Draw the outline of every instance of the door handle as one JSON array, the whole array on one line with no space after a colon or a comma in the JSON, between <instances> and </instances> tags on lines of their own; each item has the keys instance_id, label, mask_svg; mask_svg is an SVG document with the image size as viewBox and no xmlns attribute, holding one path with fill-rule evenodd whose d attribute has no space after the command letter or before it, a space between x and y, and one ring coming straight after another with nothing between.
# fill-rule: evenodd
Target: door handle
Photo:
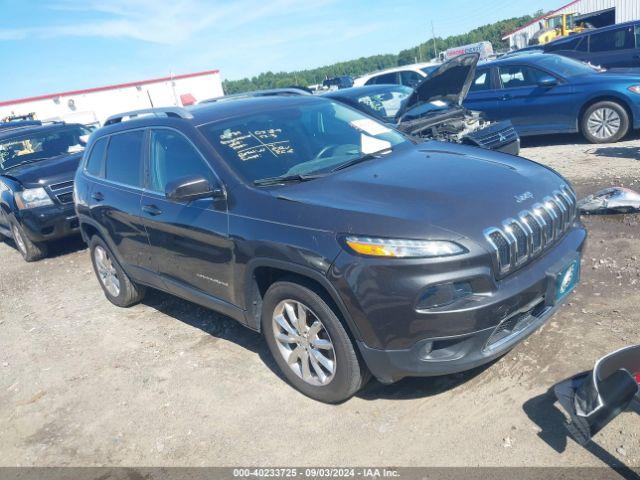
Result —
<instances>
[{"instance_id":1,"label":"door handle","mask_svg":"<svg viewBox=\"0 0 640 480\"><path fill-rule=\"evenodd\" d=\"M163 212L157 206L153 205L144 205L142 208L143 211L148 214L152 216L156 216L161 214Z\"/></svg>"},{"instance_id":2,"label":"door handle","mask_svg":"<svg viewBox=\"0 0 640 480\"><path fill-rule=\"evenodd\" d=\"M100 192L95 192L91 195L93 199L99 202L103 200L104 200L104 195Z\"/></svg>"},{"instance_id":3,"label":"door handle","mask_svg":"<svg viewBox=\"0 0 640 480\"><path fill-rule=\"evenodd\" d=\"M504 95L499 99L502 101L504 101L512 99L512 96L510 94L506 94Z\"/></svg>"}]
</instances>

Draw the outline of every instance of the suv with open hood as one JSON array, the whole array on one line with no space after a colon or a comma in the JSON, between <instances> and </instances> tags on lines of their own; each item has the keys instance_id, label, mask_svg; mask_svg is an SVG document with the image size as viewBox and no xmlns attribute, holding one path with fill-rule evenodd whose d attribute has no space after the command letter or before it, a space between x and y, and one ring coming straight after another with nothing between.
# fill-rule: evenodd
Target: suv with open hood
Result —
<instances>
[{"instance_id":1,"label":"suv with open hood","mask_svg":"<svg viewBox=\"0 0 640 480\"><path fill-rule=\"evenodd\" d=\"M493 122L486 119L482 112L472 111L463 107L463 102L468 94L471 83L474 77L479 55L476 53L461 55L441 65L413 89L399 85L375 85L359 87L331 92L323 95L353 107L393 125L400 130L417 138L438 140L472 145L518 155L520 146L519 136L509 121Z\"/></svg>"},{"instance_id":2,"label":"suv with open hood","mask_svg":"<svg viewBox=\"0 0 640 480\"><path fill-rule=\"evenodd\" d=\"M26 261L36 261L47 254L47 242L79 233L73 202L73 178L90 132L85 126L61 123L33 124L0 130L0 236L11 237Z\"/></svg>"},{"instance_id":3,"label":"suv with open hood","mask_svg":"<svg viewBox=\"0 0 640 480\"><path fill-rule=\"evenodd\" d=\"M256 97L207 104L187 110L174 108L116 115L92 136L76 176L76 208L98 280L109 302L125 307L140 301L147 286L169 292L223 313L263 334L276 363L290 383L307 395L326 402L340 402L356 392L371 374L386 384L407 376L431 376L466 370L498 358L544 323L577 283L585 232L576 214L576 197L568 182L553 170L523 158L468 146L432 141L417 143L384 124L337 102L309 95Z\"/></svg>"}]
</instances>

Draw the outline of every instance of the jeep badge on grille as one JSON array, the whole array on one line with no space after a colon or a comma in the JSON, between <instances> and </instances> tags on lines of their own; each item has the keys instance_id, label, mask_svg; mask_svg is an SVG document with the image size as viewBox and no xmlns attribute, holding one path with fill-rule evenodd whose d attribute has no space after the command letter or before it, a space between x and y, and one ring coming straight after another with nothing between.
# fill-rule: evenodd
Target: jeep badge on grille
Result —
<instances>
[{"instance_id":1,"label":"jeep badge on grille","mask_svg":"<svg viewBox=\"0 0 640 480\"><path fill-rule=\"evenodd\" d=\"M521 194L513 196L517 203L521 203L526 200L528 199L532 199L533 198L533 194L530 192L528 191Z\"/></svg>"}]
</instances>

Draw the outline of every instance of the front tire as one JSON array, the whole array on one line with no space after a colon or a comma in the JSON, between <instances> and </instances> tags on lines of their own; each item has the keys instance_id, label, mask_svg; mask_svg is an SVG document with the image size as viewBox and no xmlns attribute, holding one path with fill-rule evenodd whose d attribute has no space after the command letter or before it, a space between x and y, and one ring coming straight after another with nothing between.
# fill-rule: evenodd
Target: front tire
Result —
<instances>
[{"instance_id":1,"label":"front tire","mask_svg":"<svg viewBox=\"0 0 640 480\"><path fill-rule=\"evenodd\" d=\"M368 378L366 370L361 363L351 340L343 325L331 307L312 289L297 283L286 281L280 281L273 284L266 292L263 303L261 326L269 348L279 368L291 385L304 394L316 400L327 403L337 403L348 399L362 387Z\"/></svg>"},{"instance_id":2,"label":"front tire","mask_svg":"<svg viewBox=\"0 0 640 480\"><path fill-rule=\"evenodd\" d=\"M140 302L144 298L145 292L145 287L134 283L124 271L117 261L109 248L103 240L97 236L93 236L89 243L92 264L100 285L105 295L110 302L119 307L128 307Z\"/></svg>"},{"instance_id":3,"label":"front tire","mask_svg":"<svg viewBox=\"0 0 640 480\"><path fill-rule=\"evenodd\" d=\"M18 250L26 262L33 262L44 258L47 254L48 249L46 243L35 242L31 241L22 227L17 221L11 221L11 230L14 242Z\"/></svg>"},{"instance_id":4,"label":"front tire","mask_svg":"<svg viewBox=\"0 0 640 480\"><path fill-rule=\"evenodd\" d=\"M581 121L581 130L585 138L591 143L613 143L618 141L628 133L630 126L630 121L629 116L625 108L617 102L611 101L601 101L590 106L583 114Z\"/></svg>"}]
</instances>

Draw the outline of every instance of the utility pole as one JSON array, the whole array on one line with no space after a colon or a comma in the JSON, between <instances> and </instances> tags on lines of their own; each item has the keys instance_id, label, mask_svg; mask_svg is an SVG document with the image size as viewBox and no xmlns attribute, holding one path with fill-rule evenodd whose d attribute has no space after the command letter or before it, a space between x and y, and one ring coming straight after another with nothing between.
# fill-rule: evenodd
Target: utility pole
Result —
<instances>
[{"instance_id":1,"label":"utility pole","mask_svg":"<svg viewBox=\"0 0 640 480\"><path fill-rule=\"evenodd\" d=\"M432 39L434 52L434 58L437 59L438 57L436 43L435 32L434 27L433 20L431 20L432 35Z\"/></svg>"}]
</instances>

